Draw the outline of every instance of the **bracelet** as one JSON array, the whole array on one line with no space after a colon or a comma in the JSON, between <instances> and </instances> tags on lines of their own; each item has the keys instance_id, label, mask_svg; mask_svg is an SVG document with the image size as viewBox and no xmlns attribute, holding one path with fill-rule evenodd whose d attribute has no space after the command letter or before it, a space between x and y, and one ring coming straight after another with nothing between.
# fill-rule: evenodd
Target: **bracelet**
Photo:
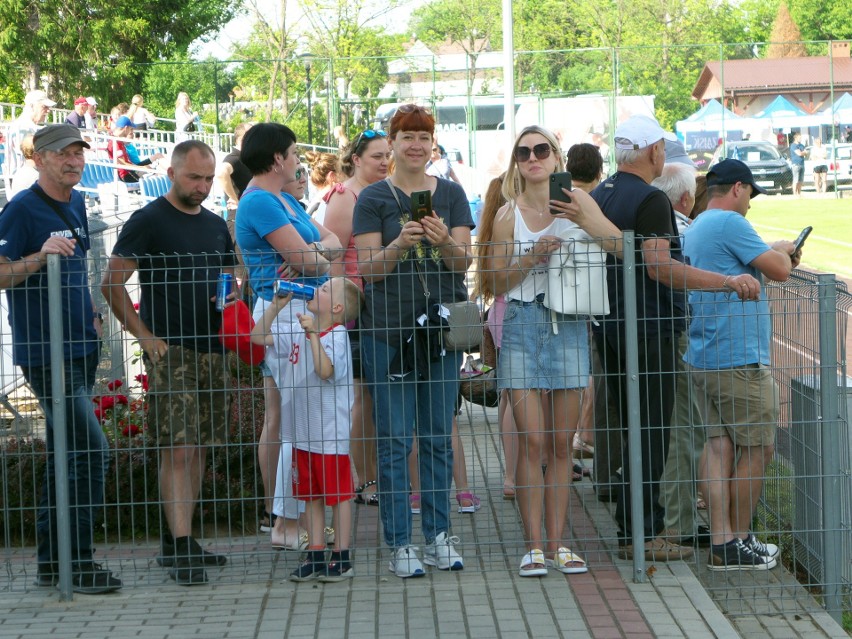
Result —
<instances>
[{"instance_id":1,"label":"bracelet","mask_svg":"<svg viewBox=\"0 0 852 639\"><path fill-rule=\"evenodd\" d=\"M722 289L729 288L727 285L728 280L730 279L731 275L727 275L724 279L721 286Z\"/></svg>"},{"instance_id":2,"label":"bracelet","mask_svg":"<svg viewBox=\"0 0 852 639\"><path fill-rule=\"evenodd\" d=\"M399 245L394 242L391 243L385 247L385 249L392 248L396 249L397 250L402 250L402 249Z\"/></svg>"}]
</instances>

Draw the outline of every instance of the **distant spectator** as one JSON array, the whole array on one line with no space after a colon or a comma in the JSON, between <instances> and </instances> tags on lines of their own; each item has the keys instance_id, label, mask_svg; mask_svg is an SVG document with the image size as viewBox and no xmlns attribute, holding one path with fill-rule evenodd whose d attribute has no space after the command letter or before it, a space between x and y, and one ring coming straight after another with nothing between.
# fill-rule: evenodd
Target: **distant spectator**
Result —
<instances>
[{"instance_id":1,"label":"distant spectator","mask_svg":"<svg viewBox=\"0 0 852 639\"><path fill-rule=\"evenodd\" d=\"M87 106L87 110L84 116L85 120L85 128L91 130L98 130L97 109L97 100L93 97L90 96L86 98Z\"/></svg>"},{"instance_id":2,"label":"distant spectator","mask_svg":"<svg viewBox=\"0 0 852 639\"><path fill-rule=\"evenodd\" d=\"M323 224L327 204L324 198L339 180L341 173L340 160L337 154L310 151L306 153L306 158L310 167L310 181L311 185L308 209L308 214L316 218L319 223Z\"/></svg>"},{"instance_id":3,"label":"distant spectator","mask_svg":"<svg viewBox=\"0 0 852 639\"><path fill-rule=\"evenodd\" d=\"M790 148L790 159L792 167L793 190L795 195L800 195L801 191L804 174L804 166L805 156L807 155L805 147L801 142L801 134L797 132L792 135L794 136Z\"/></svg>"},{"instance_id":4,"label":"distant spectator","mask_svg":"<svg viewBox=\"0 0 852 639\"><path fill-rule=\"evenodd\" d=\"M845 142L850 143L852 143L852 126L847 125L845 131Z\"/></svg>"},{"instance_id":5,"label":"distant spectator","mask_svg":"<svg viewBox=\"0 0 852 639\"><path fill-rule=\"evenodd\" d=\"M74 101L74 109L67 115L65 122L78 128L85 128L85 115L88 110L88 104L85 97L81 96Z\"/></svg>"},{"instance_id":6,"label":"distant spectator","mask_svg":"<svg viewBox=\"0 0 852 639\"><path fill-rule=\"evenodd\" d=\"M180 92L177 97L175 105L175 115L176 129L175 140L177 142L190 138L185 134L197 131L197 123L200 117L191 109L191 101L189 95L185 92Z\"/></svg>"},{"instance_id":7,"label":"distant spectator","mask_svg":"<svg viewBox=\"0 0 852 639\"><path fill-rule=\"evenodd\" d=\"M34 153L33 134L28 134L23 139L20 146L20 150L24 160L12 177L11 181L11 185L6 194L7 200L11 200L18 193L29 188L34 182L38 180L39 175L33 157Z\"/></svg>"},{"instance_id":8,"label":"distant spectator","mask_svg":"<svg viewBox=\"0 0 852 639\"><path fill-rule=\"evenodd\" d=\"M243 138L253 123L249 122L244 122L237 125L234 130L234 145L231 151L217 168L216 179L220 187L227 197L227 211L236 211L239 200L252 177L251 173L240 160L240 151ZM233 216L229 215L229 219Z\"/></svg>"},{"instance_id":9,"label":"distant spectator","mask_svg":"<svg viewBox=\"0 0 852 639\"><path fill-rule=\"evenodd\" d=\"M32 90L25 96L24 107L20 115L9 127L7 137L7 148L13 152L7 152L6 166L4 170L8 173L14 173L23 161L20 149L21 142L26 135L36 133L46 122L50 109L56 105L54 101L49 99L43 90Z\"/></svg>"},{"instance_id":10,"label":"distant spectator","mask_svg":"<svg viewBox=\"0 0 852 639\"><path fill-rule=\"evenodd\" d=\"M139 94L135 94L132 99L130 107L126 115L131 118L134 126L137 130L146 130L150 127L154 126L156 119L143 105L143 97Z\"/></svg>"},{"instance_id":11,"label":"distant spectator","mask_svg":"<svg viewBox=\"0 0 852 639\"><path fill-rule=\"evenodd\" d=\"M434 176L443 179L451 180L461 185L461 183L455 172L443 146L434 142L432 146L432 152L430 161L426 164L426 174Z\"/></svg>"},{"instance_id":12,"label":"distant spectator","mask_svg":"<svg viewBox=\"0 0 852 639\"><path fill-rule=\"evenodd\" d=\"M136 156L136 163L132 159L127 147L133 135L134 128L130 119L125 115L118 118L112 132L116 138L123 138L108 141L107 150L112 161L118 165L118 176L121 181L131 183L139 182L140 173L126 167L148 166L165 156L161 153L156 153L149 158L141 159Z\"/></svg>"},{"instance_id":13,"label":"distant spectator","mask_svg":"<svg viewBox=\"0 0 852 639\"><path fill-rule=\"evenodd\" d=\"M588 192L595 188L602 178L603 162L599 148L589 143L573 144L567 152L565 162L567 171L571 172L573 186Z\"/></svg>"}]
</instances>

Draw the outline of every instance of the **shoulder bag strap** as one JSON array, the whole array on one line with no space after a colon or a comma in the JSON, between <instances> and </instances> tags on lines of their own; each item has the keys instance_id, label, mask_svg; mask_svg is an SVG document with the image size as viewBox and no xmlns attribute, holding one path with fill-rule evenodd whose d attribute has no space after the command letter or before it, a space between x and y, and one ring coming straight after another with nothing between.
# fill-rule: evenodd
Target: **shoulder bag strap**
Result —
<instances>
[{"instance_id":1,"label":"shoulder bag strap","mask_svg":"<svg viewBox=\"0 0 852 639\"><path fill-rule=\"evenodd\" d=\"M424 295L427 299L431 296L424 276L419 266L417 259L414 259L414 266L424 291ZM406 215L406 213L402 206L402 205L395 188L390 178L386 176L385 181L399 208L401 215Z\"/></svg>"},{"instance_id":2,"label":"shoulder bag strap","mask_svg":"<svg viewBox=\"0 0 852 639\"><path fill-rule=\"evenodd\" d=\"M51 207L57 215L65 224L70 231L74 239L84 252L88 249L86 246L65 214L57 205L53 199L46 195L41 188L34 184L34 185L30 187L30 190L40 197L43 201Z\"/></svg>"}]
</instances>

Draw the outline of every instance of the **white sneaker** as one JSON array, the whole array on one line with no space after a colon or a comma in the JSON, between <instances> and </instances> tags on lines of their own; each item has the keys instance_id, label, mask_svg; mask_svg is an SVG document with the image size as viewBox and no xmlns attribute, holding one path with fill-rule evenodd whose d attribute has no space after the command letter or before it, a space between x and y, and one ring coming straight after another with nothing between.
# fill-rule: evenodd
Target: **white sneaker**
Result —
<instances>
[{"instance_id":1,"label":"white sneaker","mask_svg":"<svg viewBox=\"0 0 852 639\"><path fill-rule=\"evenodd\" d=\"M401 578L420 577L425 575L424 569L416 554L416 546L407 545L396 549L389 563L389 571L393 572L396 576Z\"/></svg>"},{"instance_id":2,"label":"white sneaker","mask_svg":"<svg viewBox=\"0 0 852 639\"><path fill-rule=\"evenodd\" d=\"M424 550L424 557L423 561L428 565L437 567L440 570L462 570L464 566L462 557L455 550L453 546L461 540L456 536L449 536L445 531L437 535L433 543L426 546Z\"/></svg>"}]
</instances>

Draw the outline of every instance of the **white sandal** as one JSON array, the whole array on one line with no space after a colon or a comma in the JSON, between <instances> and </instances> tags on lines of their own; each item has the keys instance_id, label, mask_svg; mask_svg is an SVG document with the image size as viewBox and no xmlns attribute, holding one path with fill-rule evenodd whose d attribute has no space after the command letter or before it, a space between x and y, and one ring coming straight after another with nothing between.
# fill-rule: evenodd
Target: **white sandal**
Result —
<instances>
[{"instance_id":1,"label":"white sandal","mask_svg":"<svg viewBox=\"0 0 852 639\"><path fill-rule=\"evenodd\" d=\"M519 575L522 577L538 577L547 575L547 566L544 554L540 549L532 549L523 556L520 564ZM531 567L536 565L540 567Z\"/></svg>"},{"instance_id":2,"label":"white sandal","mask_svg":"<svg viewBox=\"0 0 852 639\"><path fill-rule=\"evenodd\" d=\"M546 559L546 566L551 567L565 574L580 574L588 572L588 568L585 561L580 557L567 548L561 546L556 552L553 559Z\"/></svg>"}]
</instances>

